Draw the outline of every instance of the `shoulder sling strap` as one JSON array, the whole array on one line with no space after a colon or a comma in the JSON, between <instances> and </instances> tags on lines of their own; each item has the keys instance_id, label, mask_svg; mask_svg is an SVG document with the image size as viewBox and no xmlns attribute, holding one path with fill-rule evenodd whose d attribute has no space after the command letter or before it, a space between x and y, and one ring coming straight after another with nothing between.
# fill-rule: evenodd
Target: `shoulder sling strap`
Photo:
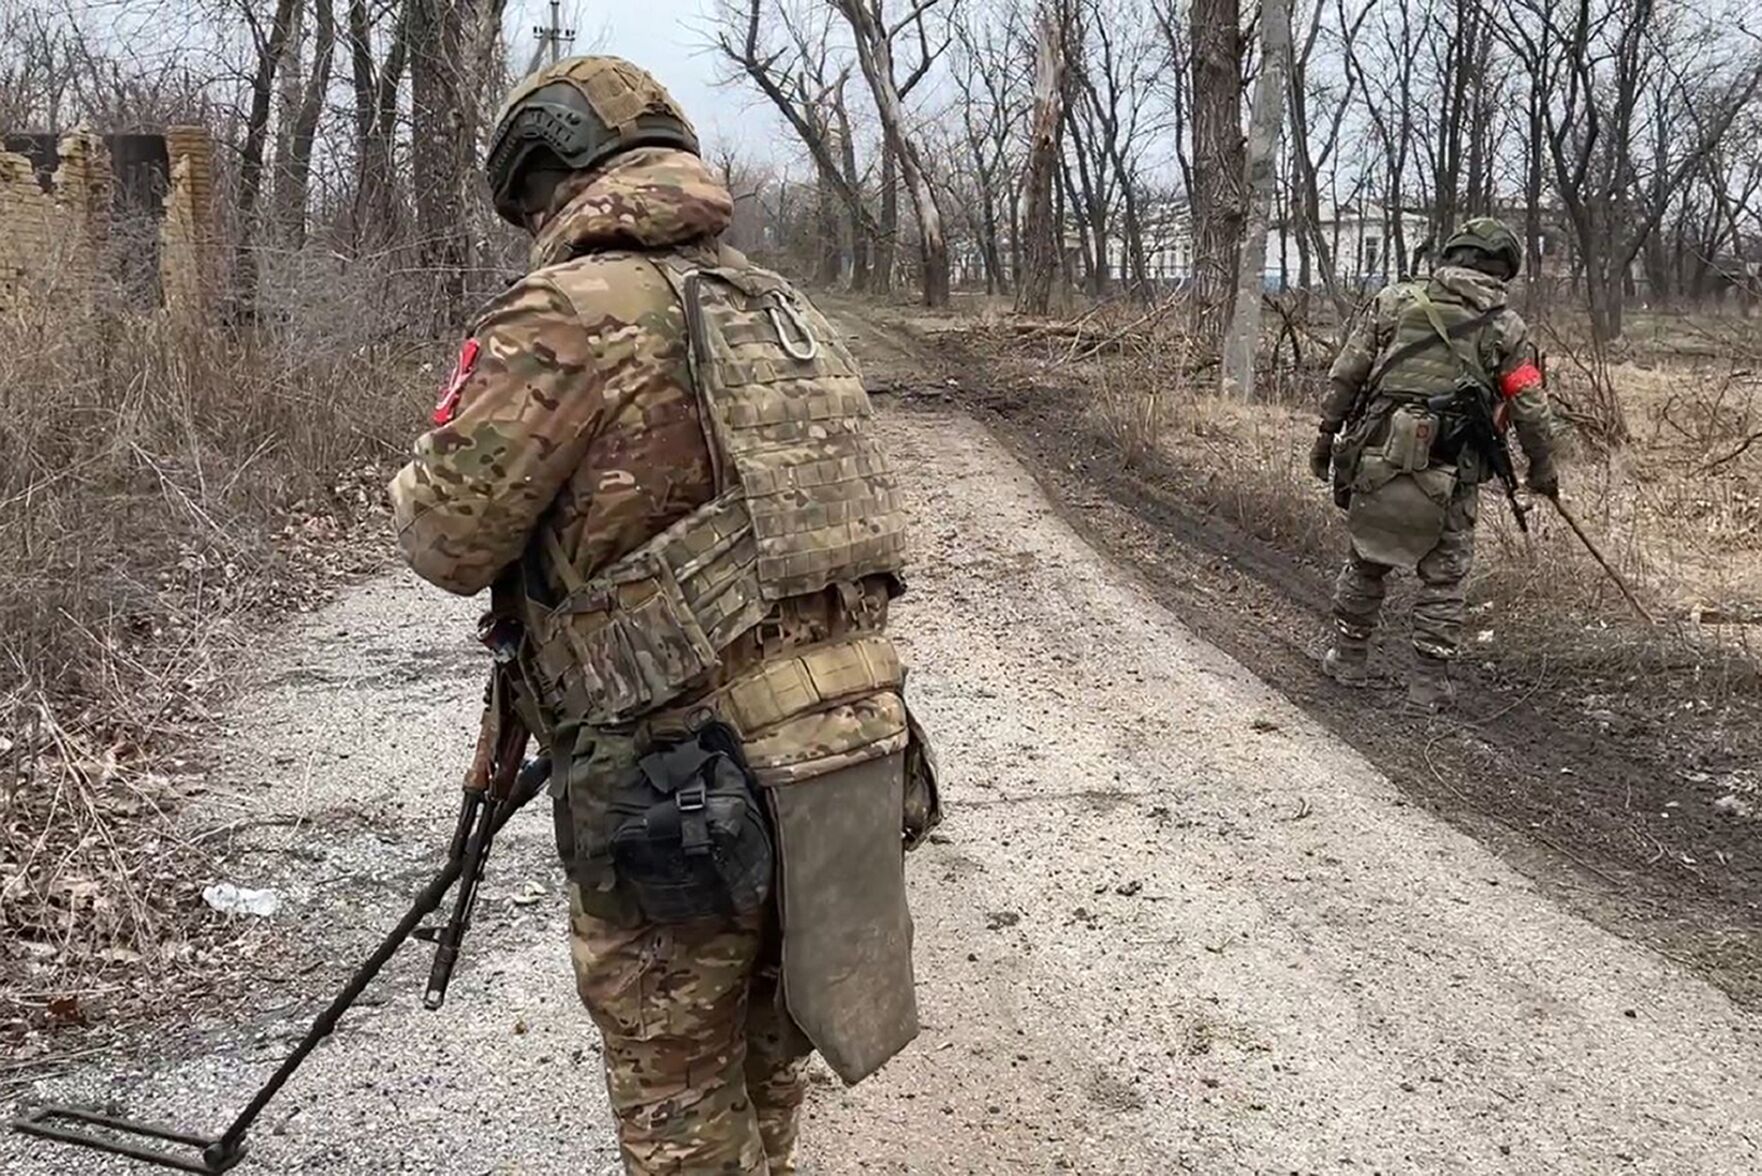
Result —
<instances>
[{"instance_id":1,"label":"shoulder sling strap","mask_svg":"<svg viewBox=\"0 0 1762 1176\"><path fill-rule=\"evenodd\" d=\"M1502 308L1495 307L1446 329L1434 305L1421 287L1415 286L1416 299L1434 327L1435 335L1415 340L1392 352L1365 383L1365 388L1375 388L1395 365L1427 350L1441 342L1452 350L1460 363L1464 357L1455 345L1456 341L1490 324ZM1470 370L1480 367L1477 362Z\"/></svg>"}]
</instances>

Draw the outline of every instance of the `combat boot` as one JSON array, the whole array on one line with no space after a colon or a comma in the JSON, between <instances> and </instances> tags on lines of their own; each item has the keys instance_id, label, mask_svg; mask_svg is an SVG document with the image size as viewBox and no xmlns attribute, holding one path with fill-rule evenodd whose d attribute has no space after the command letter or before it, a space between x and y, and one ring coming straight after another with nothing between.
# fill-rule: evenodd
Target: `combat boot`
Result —
<instances>
[{"instance_id":1,"label":"combat boot","mask_svg":"<svg viewBox=\"0 0 1762 1176\"><path fill-rule=\"evenodd\" d=\"M1342 685L1356 688L1365 685L1368 680L1368 640L1337 633L1333 645L1324 656L1322 668L1326 675Z\"/></svg>"},{"instance_id":2,"label":"combat boot","mask_svg":"<svg viewBox=\"0 0 1762 1176\"><path fill-rule=\"evenodd\" d=\"M1409 704L1420 709L1435 712L1447 710L1453 707L1455 702L1455 689L1449 675L1449 661L1415 649L1408 696Z\"/></svg>"}]
</instances>

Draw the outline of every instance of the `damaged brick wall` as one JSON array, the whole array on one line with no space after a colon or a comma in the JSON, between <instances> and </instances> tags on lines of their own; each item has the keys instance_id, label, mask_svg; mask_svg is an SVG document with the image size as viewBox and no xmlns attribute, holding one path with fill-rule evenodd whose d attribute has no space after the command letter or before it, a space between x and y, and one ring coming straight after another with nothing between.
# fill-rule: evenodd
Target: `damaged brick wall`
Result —
<instances>
[{"instance_id":1,"label":"damaged brick wall","mask_svg":"<svg viewBox=\"0 0 1762 1176\"><path fill-rule=\"evenodd\" d=\"M119 276L123 261L109 250L115 216L139 217L157 238L145 259L152 268L151 297L180 312L207 313L215 295L214 143L205 127L173 127L163 137L164 174L155 183L118 186L105 139L87 130L76 130L49 142L45 136L9 136L9 145L36 148L37 159L23 150L0 151L0 311L37 305L57 312L92 306L107 278ZM120 242L117 252L141 253L141 242ZM136 136L125 156L138 159L140 137ZM53 171L45 171L43 156L55 161Z\"/></svg>"},{"instance_id":2,"label":"damaged brick wall","mask_svg":"<svg viewBox=\"0 0 1762 1176\"><path fill-rule=\"evenodd\" d=\"M88 300L98 271L97 262L107 237L110 188L107 154L96 137L84 132L75 132L61 139L60 160L45 189L30 158L13 152L0 153L0 308L40 300L60 308Z\"/></svg>"},{"instance_id":3,"label":"damaged brick wall","mask_svg":"<svg viewBox=\"0 0 1762 1176\"><path fill-rule=\"evenodd\" d=\"M171 171L169 187L164 202L164 220L161 227L160 273L164 301L173 311L207 316L214 306L217 275L216 262L214 141L204 127L174 127L167 130L166 139Z\"/></svg>"}]
</instances>

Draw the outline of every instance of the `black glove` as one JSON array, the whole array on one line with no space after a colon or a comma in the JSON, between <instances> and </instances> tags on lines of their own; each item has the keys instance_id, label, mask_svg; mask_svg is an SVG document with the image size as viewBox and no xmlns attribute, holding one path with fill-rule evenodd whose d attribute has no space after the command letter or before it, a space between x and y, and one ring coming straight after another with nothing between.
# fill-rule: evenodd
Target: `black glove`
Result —
<instances>
[{"instance_id":1,"label":"black glove","mask_svg":"<svg viewBox=\"0 0 1762 1176\"><path fill-rule=\"evenodd\" d=\"M1309 458L1310 469L1314 477L1324 483L1329 482L1333 453L1333 433L1326 431L1318 433L1311 450Z\"/></svg>"},{"instance_id":2,"label":"black glove","mask_svg":"<svg viewBox=\"0 0 1762 1176\"><path fill-rule=\"evenodd\" d=\"M1541 468L1532 467L1528 474L1527 481L1528 488L1533 492L1549 499L1557 499L1559 492L1559 477L1557 472L1550 466Z\"/></svg>"}]
</instances>

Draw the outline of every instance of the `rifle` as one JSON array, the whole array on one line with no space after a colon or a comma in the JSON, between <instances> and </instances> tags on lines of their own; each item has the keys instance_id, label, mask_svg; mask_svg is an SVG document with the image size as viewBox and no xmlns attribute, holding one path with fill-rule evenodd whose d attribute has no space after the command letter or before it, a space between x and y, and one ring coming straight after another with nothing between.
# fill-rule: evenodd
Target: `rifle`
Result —
<instances>
[{"instance_id":1,"label":"rifle","mask_svg":"<svg viewBox=\"0 0 1762 1176\"><path fill-rule=\"evenodd\" d=\"M1518 484L1507 438L1496 419L1495 400L1496 392L1492 380L1474 352L1464 352L1459 335L1446 327L1436 306L1423 288L1415 288L1416 301L1432 327L1436 337L1452 353L1460 373L1452 393L1428 399L1427 407L1435 413L1455 412L1464 423L1454 440L1460 445L1470 446L1486 460L1501 483L1509 506L1520 531L1527 536L1529 532L1527 517L1529 508L1517 495ZM1484 325L1497 313L1495 309L1457 325L1459 329Z\"/></svg>"},{"instance_id":2,"label":"rifle","mask_svg":"<svg viewBox=\"0 0 1762 1176\"><path fill-rule=\"evenodd\" d=\"M409 910L312 1023L303 1038L222 1134L210 1137L131 1120L72 1105L43 1105L29 1110L9 1124L14 1131L208 1176L229 1171L245 1157L247 1132L271 1100L336 1025L407 939L413 936L437 944L423 1003L431 1010L442 1006L496 835L521 808L542 790L551 772L548 756L521 763L530 733L513 710L511 669L491 639L498 629L480 624L480 634L499 657L486 692L484 715L445 866L416 896ZM420 926L441 904L454 882L462 879L450 919L440 927ZM192 1155L152 1143L194 1149Z\"/></svg>"},{"instance_id":3,"label":"rifle","mask_svg":"<svg viewBox=\"0 0 1762 1176\"><path fill-rule=\"evenodd\" d=\"M1427 406L1433 413L1456 415L1463 423L1454 441L1462 447L1471 448L1485 459L1501 484L1519 530L1526 535L1530 532L1527 515L1531 507L1519 499L1517 478L1507 436L1499 427L1494 414L1491 388L1478 380L1466 377L1460 380L1452 393L1428 399Z\"/></svg>"},{"instance_id":4,"label":"rifle","mask_svg":"<svg viewBox=\"0 0 1762 1176\"><path fill-rule=\"evenodd\" d=\"M417 928L414 937L437 945L422 1003L431 1011L442 1008L482 881L502 802L514 794L529 733L514 709L510 645L502 644L503 623L488 615L479 625L479 638L492 649L498 663L486 688L485 708L473 757L465 778L461 806L449 852L449 860L460 860L462 870L451 916L444 926Z\"/></svg>"}]
</instances>

